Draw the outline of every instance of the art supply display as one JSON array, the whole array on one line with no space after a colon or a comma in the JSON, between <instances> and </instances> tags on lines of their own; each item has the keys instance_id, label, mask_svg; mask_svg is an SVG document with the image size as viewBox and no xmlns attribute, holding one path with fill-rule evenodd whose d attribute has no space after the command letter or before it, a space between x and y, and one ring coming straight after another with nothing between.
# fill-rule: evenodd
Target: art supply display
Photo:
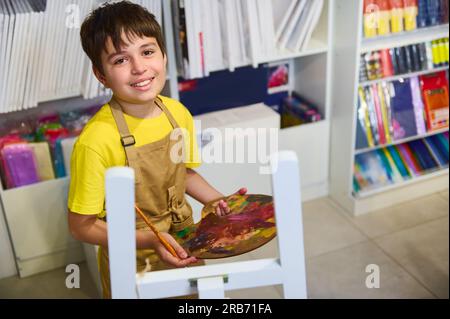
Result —
<instances>
[{"instance_id":1,"label":"art supply display","mask_svg":"<svg viewBox=\"0 0 450 319\"><path fill-rule=\"evenodd\" d=\"M368 52L361 55L360 72L359 74L360 82L370 81L393 76L429 70L445 67L449 65L449 39L448 37L438 39L428 42L413 44L405 46L379 50Z\"/></svg>"},{"instance_id":2,"label":"art supply display","mask_svg":"<svg viewBox=\"0 0 450 319\"><path fill-rule=\"evenodd\" d=\"M387 82L383 81L360 87L358 91L356 149L388 144L403 139L423 135L429 132L448 128L449 124L448 80L445 71L399 79L394 81Z\"/></svg>"},{"instance_id":3,"label":"art supply display","mask_svg":"<svg viewBox=\"0 0 450 319\"><path fill-rule=\"evenodd\" d=\"M205 205L202 211L202 221L189 227L173 235L176 239L190 255L202 259L211 259L231 257L249 252L267 243L276 236L276 231L273 200L271 196L253 194L241 195L235 194L230 196L219 199ZM215 212L217 204L221 199L225 201L231 210L229 214L224 216L218 216Z\"/></svg>"},{"instance_id":4,"label":"art supply display","mask_svg":"<svg viewBox=\"0 0 450 319\"><path fill-rule=\"evenodd\" d=\"M36 161L32 148L25 143L7 144L1 151L2 165L6 174L6 183L9 188L22 186L32 184L38 182L39 180Z\"/></svg>"},{"instance_id":5,"label":"art supply display","mask_svg":"<svg viewBox=\"0 0 450 319\"><path fill-rule=\"evenodd\" d=\"M358 154L355 157L354 167L353 188L354 192L357 193L397 183L435 171L449 166L449 149L448 132L444 132L408 142L377 149Z\"/></svg>"},{"instance_id":6,"label":"art supply display","mask_svg":"<svg viewBox=\"0 0 450 319\"><path fill-rule=\"evenodd\" d=\"M437 73L429 74L420 76L420 79L422 90L423 99L425 107L428 127L431 131L444 128L449 126L449 105L448 80L446 77L445 72L439 72Z\"/></svg>"},{"instance_id":7,"label":"art supply display","mask_svg":"<svg viewBox=\"0 0 450 319\"><path fill-rule=\"evenodd\" d=\"M369 38L380 36L384 36L397 33L412 31L418 28L423 28L448 23L448 0L363 0L363 27L364 37Z\"/></svg>"},{"instance_id":8,"label":"art supply display","mask_svg":"<svg viewBox=\"0 0 450 319\"><path fill-rule=\"evenodd\" d=\"M55 178L50 151L48 143L42 142L35 143L30 143L28 144L32 149L35 155L39 180L41 181L50 180Z\"/></svg>"},{"instance_id":9,"label":"art supply display","mask_svg":"<svg viewBox=\"0 0 450 319\"><path fill-rule=\"evenodd\" d=\"M8 130L8 134L4 136L0 136L0 153L10 144L19 143L25 144L27 147L22 147L21 158L22 163L20 167L24 166L25 156L27 162L31 163L31 156L26 157L23 150L28 149L31 151L36 171L27 164L28 169L21 171L18 176L16 164L11 164L4 158L0 167L0 175L4 189L18 187L39 182L67 176L70 171L70 159L73 146L84 126L101 106L97 105L80 110L67 112L38 115L34 118L29 118L13 124ZM11 154L8 149L4 153L14 157L18 154ZM13 178L20 176L19 180Z\"/></svg>"},{"instance_id":10,"label":"art supply display","mask_svg":"<svg viewBox=\"0 0 450 319\"><path fill-rule=\"evenodd\" d=\"M307 123L316 122L322 120L322 116L318 109L316 105L299 94L297 92L293 91L291 95L283 99L281 110L281 127L283 128Z\"/></svg>"}]
</instances>

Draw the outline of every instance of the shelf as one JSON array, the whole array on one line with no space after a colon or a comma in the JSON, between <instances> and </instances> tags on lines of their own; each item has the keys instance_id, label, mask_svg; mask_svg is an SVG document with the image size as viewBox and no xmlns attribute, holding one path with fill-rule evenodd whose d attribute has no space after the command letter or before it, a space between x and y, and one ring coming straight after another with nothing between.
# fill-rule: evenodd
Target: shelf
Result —
<instances>
[{"instance_id":1,"label":"shelf","mask_svg":"<svg viewBox=\"0 0 450 319\"><path fill-rule=\"evenodd\" d=\"M38 188L42 187L47 188L51 187L56 184L58 185L61 183L67 183L70 177L68 176L63 176L65 177L61 177L48 180L44 181L40 181L35 183L30 184L6 189L0 188L0 194L5 194L21 192L25 191L26 192Z\"/></svg>"},{"instance_id":2,"label":"shelf","mask_svg":"<svg viewBox=\"0 0 450 319\"><path fill-rule=\"evenodd\" d=\"M382 82L393 81L404 78L410 78L416 76L433 73L441 71L448 70L450 66L444 66L442 67L434 68L430 70L425 70L408 73L378 79L374 80L360 82L360 86L367 86L378 83Z\"/></svg>"},{"instance_id":3,"label":"shelf","mask_svg":"<svg viewBox=\"0 0 450 319\"><path fill-rule=\"evenodd\" d=\"M371 151L389 146L391 146L396 145L415 140L419 139L449 131L449 128L446 128L438 130L434 131L425 133L427 134L413 136L411 137L395 141L393 143L378 145L373 147L369 147L361 149L359 149L355 151L355 155Z\"/></svg>"},{"instance_id":4,"label":"shelf","mask_svg":"<svg viewBox=\"0 0 450 319\"><path fill-rule=\"evenodd\" d=\"M255 61L255 64L249 61L235 65L234 68L235 69L243 67L247 67L252 65L257 65L274 62L304 57L316 55L326 53L328 52L328 48L326 44L322 42L315 39L310 39L311 44L307 50L302 51L298 52L293 52L289 50L283 50L278 52L278 54L268 57L264 57L259 60ZM229 70L228 66L227 68L224 68L211 71L210 73L220 71Z\"/></svg>"},{"instance_id":5,"label":"shelf","mask_svg":"<svg viewBox=\"0 0 450 319\"><path fill-rule=\"evenodd\" d=\"M397 188L402 187L421 181L427 180L441 176L448 175L449 173L449 169L448 167L442 168L426 174L419 176L410 178L410 179L397 183L388 185L365 191L362 191L354 195L355 198L358 199L366 198L371 196L389 191Z\"/></svg>"},{"instance_id":6,"label":"shelf","mask_svg":"<svg viewBox=\"0 0 450 319\"><path fill-rule=\"evenodd\" d=\"M282 131L285 131L296 128L304 128L308 126L314 126L321 125L321 123L326 121L326 119L322 119L322 120L314 122L310 122L296 125L291 126L282 128L280 126L280 130Z\"/></svg>"},{"instance_id":7,"label":"shelf","mask_svg":"<svg viewBox=\"0 0 450 319\"><path fill-rule=\"evenodd\" d=\"M82 97L80 92L78 91L75 92L65 93L57 95L48 95L39 100L38 104L39 103L42 103L65 99L72 98Z\"/></svg>"},{"instance_id":8,"label":"shelf","mask_svg":"<svg viewBox=\"0 0 450 319\"><path fill-rule=\"evenodd\" d=\"M315 39L311 39L310 44L306 50L299 52L293 52L288 50L280 51L279 54L274 56L265 58L258 62L258 64L274 62L283 60L299 58L300 57L311 56L313 55L326 53L328 50L326 43L319 41Z\"/></svg>"},{"instance_id":9,"label":"shelf","mask_svg":"<svg viewBox=\"0 0 450 319\"><path fill-rule=\"evenodd\" d=\"M430 41L441 38L449 36L449 24L440 25L426 28L421 28L411 31L392 34L381 36L374 38L364 38L362 41L360 51L362 53L388 48L397 47Z\"/></svg>"}]
</instances>

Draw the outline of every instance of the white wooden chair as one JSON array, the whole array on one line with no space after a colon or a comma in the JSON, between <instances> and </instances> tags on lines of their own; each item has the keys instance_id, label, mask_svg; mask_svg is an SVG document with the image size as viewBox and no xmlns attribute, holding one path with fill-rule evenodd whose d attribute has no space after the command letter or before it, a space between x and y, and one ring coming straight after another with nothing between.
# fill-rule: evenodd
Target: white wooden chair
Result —
<instances>
[{"instance_id":1,"label":"white wooden chair","mask_svg":"<svg viewBox=\"0 0 450 319\"><path fill-rule=\"evenodd\" d=\"M303 229L298 161L295 153L291 151L282 151L271 157L271 165L273 169L272 184L279 251L279 258L262 259L175 269L151 272L140 275L136 274L136 253L134 195L134 171L127 167L117 167L109 169L106 174L106 208L108 212L108 237L112 298L162 298L189 295L198 293L199 298L224 298L225 291L282 284L285 298L307 298L305 268Z\"/></svg>"}]
</instances>

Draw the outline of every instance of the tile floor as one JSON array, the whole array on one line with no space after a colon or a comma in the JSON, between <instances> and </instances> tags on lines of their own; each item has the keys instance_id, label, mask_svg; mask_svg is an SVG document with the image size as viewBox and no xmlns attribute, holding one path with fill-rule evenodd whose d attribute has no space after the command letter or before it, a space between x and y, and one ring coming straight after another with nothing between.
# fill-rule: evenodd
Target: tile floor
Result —
<instances>
[{"instance_id":1,"label":"tile floor","mask_svg":"<svg viewBox=\"0 0 450 319\"><path fill-rule=\"evenodd\" d=\"M303 209L308 298L449 298L449 190L358 217L351 217L327 197L304 203ZM80 264L81 280L80 289L67 289L65 285L66 274L63 268L22 279L12 277L0 280L0 298L98 298L98 294L88 272L86 263ZM258 299L283 298L282 286L270 286L229 292L225 296L232 298L253 298ZM273 257L278 256L277 241L274 240L268 244L248 254L232 258L228 261ZM365 270L368 264L377 264L380 270L380 287L371 289L366 287L365 282L368 275Z\"/></svg>"}]
</instances>

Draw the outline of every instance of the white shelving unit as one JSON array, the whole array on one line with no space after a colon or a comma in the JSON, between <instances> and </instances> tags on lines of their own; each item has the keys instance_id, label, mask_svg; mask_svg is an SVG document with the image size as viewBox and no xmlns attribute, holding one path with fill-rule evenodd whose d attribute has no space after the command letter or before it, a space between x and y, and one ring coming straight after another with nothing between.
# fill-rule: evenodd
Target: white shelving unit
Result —
<instances>
[{"instance_id":1,"label":"white shelving unit","mask_svg":"<svg viewBox=\"0 0 450 319\"><path fill-rule=\"evenodd\" d=\"M336 19L333 31L334 42L333 83L333 114L331 122L331 138L330 149L332 161L330 163L330 197L353 215L359 215L449 188L448 167L398 183L375 189L361 192L356 195L352 195L353 183L353 170L354 158L356 154L378 148L380 146L361 150L355 150L357 103L358 86L380 81L387 81L433 72L429 71L417 72L380 80L359 83L360 54L370 51L408 45L437 39L449 36L448 24L391 35L368 39L364 39L362 34L363 16L363 0L337 0L335 15ZM434 132L398 141L390 145L401 143L438 133ZM449 67L435 69L444 70ZM447 128L438 132L448 131Z\"/></svg>"},{"instance_id":2,"label":"white shelving unit","mask_svg":"<svg viewBox=\"0 0 450 319\"><path fill-rule=\"evenodd\" d=\"M70 177L66 177L8 190L0 189L0 194L3 212L0 216L0 230L8 229L10 232L0 231L0 278L18 274L22 277L81 261L85 258L82 245L74 241L69 233L67 223L67 196ZM319 23L311 38L308 48L301 52L284 52L259 62L260 64L290 59L293 63L293 89L316 103L319 107L324 117L323 121L283 129L279 133L279 149L296 151L299 160L302 185L302 200L308 200L328 194L330 125L331 112L332 54L331 47L335 0L325 0ZM173 34L170 1L163 1L163 26L165 34L168 59L168 71L167 82L163 94L179 100ZM75 104L80 102L79 93L73 96L49 97L45 105L50 105L54 108L61 104L61 110L73 109ZM20 114L26 115L28 110Z\"/></svg>"},{"instance_id":3,"label":"white shelving unit","mask_svg":"<svg viewBox=\"0 0 450 319\"><path fill-rule=\"evenodd\" d=\"M335 0L325 0L321 15L317 26L313 33L310 41L306 50L299 52L279 51L279 55L270 57L260 61L259 64L289 60L293 62L293 72L289 75L293 77L292 89L314 102L318 105L324 119L318 122L281 129L279 136L279 150L294 150L298 156L302 186L302 197L304 201L328 195L329 139L331 108L332 54L330 49L333 41L331 36L332 32ZM176 74L172 73L171 78L177 78ZM255 180L259 180L259 176L254 176Z\"/></svg>"},{"instance_id":4,"label":"white shelving unit","mask_svg":"<svg viewBox=\"0 0 450 319\"><path fill-rule=\"evenodd\" d=\"M82 245L74 240L69 232L67 221L67 198L69 182L69 177L64 177L21 187L9 189L4 189L0 186L0 279L18 274L22 277L79 262L85 259ZM59 110L69 111L102 103L104 98L98 98L91 100L85 100L80 97L73 97L68 99L58 100L43 103L38 107L49 113ZM39 110L35 108L29 110L10 114L3 114L0 123L3 123L5 119L16 120L31 113L35 114Z\"/></svg>"},{"instance_id":5,"label":"white shelving unit","mask_svg":"<svg viewBox=\"0 0 450 319\"><path fill-rule=\"evenodd\" d=\"M280 149L287 149L294 150L297 154L299 161L301 179L302 197L304 201L328 195L329 184L330 134L332 99L333 46L334 40L333 30L336 16L335 8L339 1L327 0L325 4L317 27L307 50L309 54L301 55L294 59L294 89L299 93L318 105L324 117L322 121L287 128L280 130Z\"/></svg>"}]
</instances>

